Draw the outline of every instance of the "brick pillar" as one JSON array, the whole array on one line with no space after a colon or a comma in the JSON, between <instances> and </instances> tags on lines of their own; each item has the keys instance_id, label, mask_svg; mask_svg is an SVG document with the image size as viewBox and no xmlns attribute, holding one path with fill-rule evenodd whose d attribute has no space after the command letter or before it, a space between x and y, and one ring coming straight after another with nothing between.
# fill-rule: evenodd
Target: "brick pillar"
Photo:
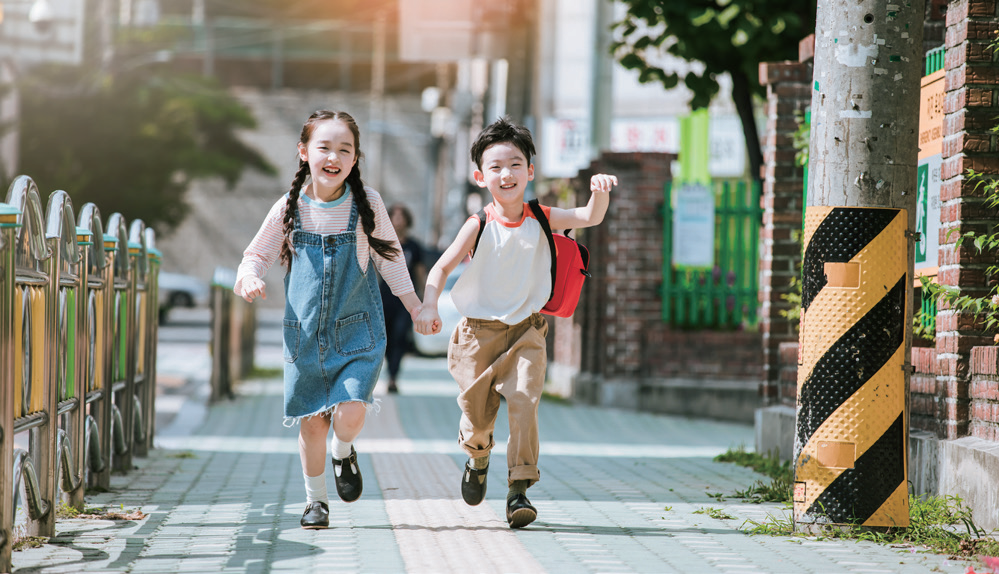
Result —
<instances>
[{"instance_id":1,"label":"brick pillar","mask_svg":"<svg viewBox=\"0 0 999 574\"><path fill-rule=\"evenodd\" d=\"M997 0L955 0L948 5L946 39L946 86L941 196L941 217L938 283L959 287L964 294L983 297L988 291L984 279L984 269L996 259L994 254L979 255L969 242L955 250L956 239L967 232L982 233L988 231L995 212L984 207L981 194L975 192L975 183L964 176L969 168L992 177L999 176L999 157L995 137L989 130L996 125L999 112L995 102L999 92L999 70L992 60L993 52L988 46L995 36L999 19ZM972 346L991 344L992 340L981 331L973 316L958 313L941 303L938 313L936 341L937 367L937 396L942 408L939 432L942 438L956 438L969 433L969 363Z\"/></svg>"},{"instance_id":2,"label":"brick pillar","mask_svg":"<svg viewBox=\"0 0 999 574\"><path fill-rule=\"evenodd\" d=\"M618 379L639 380L646 374L650 350L645 347L646 331L662 323L661 295L663 256L663 223L664 185L670 177L670 164L675 155L652 153L604 153L573 180L578 203L583 204L589 199L589 179L595 173L610 173L618 176L619 184L612 192L608 212L600 226L579 230L579 236L590 251L590 269L593 276L585 284L576 315L581 324L581 349L580 366L582 374L599 380Z\"/></svg>"},{"instance_id":3,"label":"brick pillar","mask_svg":"<svg viewBox=\"0 0 999 574\"><path fill-rule=\"evenodd\" d=\"M761 206L763 210L760 262L760 328L762 335L765 370L760 392L765 405L784 401L793 406L794 396L782 397L779 383L780 371L779 348L782 343L798 342L796 325L780 313L793 307L780 296L792 292L791 279L800 275L800 258L804 179L803 169L795 165L794 133L798 128L794 113L804 112L811 102L812 63L808 61L761 63L759 67L760 82L767 87L767 123L764 141Z\"/></svg>"}]
</instances>

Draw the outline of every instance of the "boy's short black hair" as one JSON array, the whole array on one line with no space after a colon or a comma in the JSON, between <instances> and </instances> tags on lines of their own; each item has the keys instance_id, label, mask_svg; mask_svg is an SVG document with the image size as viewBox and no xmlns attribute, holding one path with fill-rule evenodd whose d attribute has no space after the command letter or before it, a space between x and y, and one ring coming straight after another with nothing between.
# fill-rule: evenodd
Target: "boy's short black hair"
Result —
<instances>
[{"instance_id":1,"label":"boy's short black hair","mask_svg":"<svg viewBox=\"0 0 999 574\"><path fill-rule=\"evenodd\" d=\"M526 160L530 163L531 159L536 153L531 133L526 127L514 124L507 116L500 118L482 130L471 147L470 156L480 171L482 167L482 157L487 148L498 143L510 142L524 153Z\"/></svg>"}]
</instances>

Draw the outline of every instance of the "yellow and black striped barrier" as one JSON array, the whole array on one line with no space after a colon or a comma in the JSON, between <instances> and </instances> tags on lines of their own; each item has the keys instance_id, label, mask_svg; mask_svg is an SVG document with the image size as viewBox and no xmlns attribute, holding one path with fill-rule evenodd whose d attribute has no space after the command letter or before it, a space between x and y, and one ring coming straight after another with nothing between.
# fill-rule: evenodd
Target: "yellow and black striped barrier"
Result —
<instances>
[{"instance_id":1,"label":"yellow and black striped barrier","mask_svg":"<svg viewBox=\"0 0 999 574\"><path fill-rule=\"evenodd\" d=\"M799 523L881 526L909 526L908 512L904 348L908 273L907 256L907 212L901 209L816 206L806 209L800 330L800 356L795 448L794 520Z\"/></svg>"}]
</instances>

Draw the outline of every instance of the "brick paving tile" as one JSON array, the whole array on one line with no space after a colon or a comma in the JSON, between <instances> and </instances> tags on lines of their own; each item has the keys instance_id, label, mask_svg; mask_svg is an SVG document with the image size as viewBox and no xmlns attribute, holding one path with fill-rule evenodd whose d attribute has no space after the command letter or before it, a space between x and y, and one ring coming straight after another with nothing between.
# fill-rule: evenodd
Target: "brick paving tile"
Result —
<instances>
[{"instance_id":1,"label":"brick paving tile","mask_svg":"<svg viewBox=\"0 0 999 574\"><path fill-rule=\"evenodd\" d=\"M15 572L174 573L360 572L467 573L761 573L964 572L969 563L870 544L847 541L746 535L740 528L747 519L760 520L787 512L776 504L752 505L718 495L746 488L762 477L740 466L713 462L711 458L731 447L753 444L750 426L542 401L541 408L541 480L527 492L540 513L535 523L516 532L505 525L505 439L508 433L505 408L500 411L486 501L471 508L460 499L459 484L465 458L456 443L458 413L454 385L439 359L406 357L399 396L377 393L381 412L370 416L356 444L365 487L362 499L348 505L336 499L331 465L326 466L331 500L331 529L306 531L297 524L304 508L304 485L297 452L297 430L281 426L281 381L272 378L241 383L237 398L205 408L196 393L176 410L148 457L137 459L135 471L113 477L111 492L88 494L87 505L141 510L149 515L140 521L59 520L57 536L41 547L14 553ZM715 519L697 510L717 508L732 518Z\"/></svg>"}]
</instances>

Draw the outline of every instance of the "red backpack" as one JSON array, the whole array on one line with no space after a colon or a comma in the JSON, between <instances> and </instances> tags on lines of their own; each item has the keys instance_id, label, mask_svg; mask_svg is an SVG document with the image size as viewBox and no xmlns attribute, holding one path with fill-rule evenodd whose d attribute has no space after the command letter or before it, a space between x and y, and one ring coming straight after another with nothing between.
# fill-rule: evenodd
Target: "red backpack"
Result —
<instances>
[{"instance_id":1,"label":"red backpack","mask_svg":"<svg viewBox=\"0 0 999 574\"><path fill-rule=\"evenodd\" d=\"M585 278L591 276L588 272L589 254L587 248L568 236L569 230L565 230L563 235L553 235L548 219L541 208L537 198L527 202L531 210L544 231L552 254L551 275L552 292L548 302L542 309L542 313L560 317L568 317L573 314L577 305ZM486 215L483 209L476 214L479 221L479 231L474 244L473 253L477 247L485 225Z\"/></svg>"}]
</instances>

